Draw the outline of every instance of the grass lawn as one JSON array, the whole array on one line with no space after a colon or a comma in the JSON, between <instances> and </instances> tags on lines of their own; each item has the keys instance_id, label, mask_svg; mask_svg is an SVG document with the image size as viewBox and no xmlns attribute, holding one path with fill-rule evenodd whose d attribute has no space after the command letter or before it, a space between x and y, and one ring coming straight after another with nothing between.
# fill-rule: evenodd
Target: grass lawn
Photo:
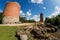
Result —
<instances>
[{"instance_id":1,"label":"grass lawn","mask_svg":"<svg viewBox=\"0 0 60 40\"><path fill-rule=\"evenodd\" d=\"M17 27L10 27L6 26L8 27L3 26L1 27L0 25L0 40L19 40L15 37L15 33L17 29Z\"/></svg>"},{"instance_id":2,"label":"grass lawn","mask_svg":"<svg viewBox=\"0 0 60 40\"><path fill-rule=\"evenodd\" d=\"M12 27L11 25L11 27L5 26L0 26L0 40L19 40L17 39L19 38L15 37L16 33L16 31L18 28L21 29L22 28L23 30L23 27L18 27L16 26ZM32 34L27 34L29 38L27 39L30 40L34 40L34 38L30 35Z\"/></svg>"}]
</instances>

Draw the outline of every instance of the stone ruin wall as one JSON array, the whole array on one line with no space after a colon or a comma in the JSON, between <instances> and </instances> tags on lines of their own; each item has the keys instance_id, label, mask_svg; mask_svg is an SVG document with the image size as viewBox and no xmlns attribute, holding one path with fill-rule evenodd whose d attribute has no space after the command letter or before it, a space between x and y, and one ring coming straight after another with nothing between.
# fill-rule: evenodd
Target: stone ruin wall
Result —
<instances>
[{"instance_id":1,"label":"stone ruin wall","mask_svg":"<svg viewBox=\"0 0 60 40\"><path fill-rule=\"evenodd\" d=\"M4 17L3 20L3 24L14 24L20 21L19 20L19 19L11 17Z\"/></svg>"}]
</instances>

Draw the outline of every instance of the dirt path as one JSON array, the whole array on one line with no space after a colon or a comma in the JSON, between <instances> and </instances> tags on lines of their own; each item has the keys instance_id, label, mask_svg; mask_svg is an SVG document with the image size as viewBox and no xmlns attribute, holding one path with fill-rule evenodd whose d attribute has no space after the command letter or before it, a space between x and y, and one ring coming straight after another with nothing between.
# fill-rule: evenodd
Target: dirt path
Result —
<instances>
[{"instance_id":1,"label":"dirt path","mask_svg":"<svg viewBox=\"0 0 60 40\"><path fill-rule=\"evenodd\" d=\"M0 24L0 26L30 26L35 24L33 23L23 23L19 24Z\"/></svg>"}]
</instances>

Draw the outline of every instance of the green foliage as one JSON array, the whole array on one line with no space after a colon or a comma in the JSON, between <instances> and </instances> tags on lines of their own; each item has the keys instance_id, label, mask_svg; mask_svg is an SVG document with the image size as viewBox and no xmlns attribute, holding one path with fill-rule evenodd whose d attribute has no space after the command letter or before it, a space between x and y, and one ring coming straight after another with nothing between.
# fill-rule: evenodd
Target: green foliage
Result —
<instances>
[{"instance_id":1,"label":"green foliage","mask_svg":"<svg viewBox=\"0 0 60 40\"><path fill-rule=\"evenodd\" d=\"M36 22L32 19L33 20L27 20L26 17L21 17L19 18L22 23L31 23Z\"/></svg>"},{"instance_id":2,"label":"green foliage","mask_svg":"<svg viewBox=\"0 0 60 40\"><path fill-rule=\"evenodd\" d=\"M26 21L26 17L20 17L19 19L22 23Z\"/></svg>"},{"instance_id":3,"label":"green foliage","mask_svg":"<svg viewBox=\"0 0 60 40\"><path fill-rule=\"evenodd\" d=\"M59 26L60 24L60 15L57 16L52 18L46 18L45 23L49 23L55 26Z\"/></svg>"},{"instance_id":4,"label":"green foliage","mask_svg":"<svg viewBox=\"0 0 60 40\"><path fill-rule=\"evenodd\" d=\"M2 23L3 15L3 13L0 13L0 25Z\"/></svg>"},{"instance_id":5,"label":"green foliage","mask_svg":"<svg viewBox=\"0 0 60 40\"><path fill-rule=\"evenodd\" d=\"M31 23L35 22L33 19L31 20L26 20L27 23Z\"/></svg>"},{"instance_id":6,"label":"green foliage","mask_svg":"<svg viewBox=\"0 0 60 40\"><path fill-rule=\"evenodd\" d=\"M51 23L51 19L47 18L46 17L45 23Z\"/></svg>"}]
</instances>

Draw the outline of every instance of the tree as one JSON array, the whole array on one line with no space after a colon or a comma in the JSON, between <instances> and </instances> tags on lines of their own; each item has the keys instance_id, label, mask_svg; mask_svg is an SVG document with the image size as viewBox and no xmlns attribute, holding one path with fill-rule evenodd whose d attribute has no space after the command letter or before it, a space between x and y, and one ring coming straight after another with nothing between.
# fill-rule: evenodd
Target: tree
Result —
<instances>
[{"instance_id":1,"label":"tree","mask_svg":"<svg viewBox=\"0 0 60 40\"><path fill-rule=\"evenodd\" d=\"M21 17L20 15L19 19L22 23L26 21L26 17Z\"/></svg>"},{"instance_id":2,"label":"tree","mask_svg":"<svg viewBox=\"0 0 60 40\"><path fill-rule=\"evenodd\" d=\"M0 13L0 24L2 24L3 14L4 13Z\"/></svg>"},{"instance_id":3,"label":"tree","mask_svg":"<svg viewBox=\"0 0 60 40\"><path fill-rule=\"evenodd\" d=\"M33 20L26 20L27 23L32 23L36 22L32 19Z\"/></svg>"},{"instance_id":4,"label":"tree","mask_svg":"<svg viewBox=\"0 0 60 40\"><path fill-rule=\"evenodd\" d=\"M57 16L52 18L46 18L45 23L49 23L55 26L59 26L60 24L60 15Z\"/></svg>"},{"instance_id":5,"label":"tree","mask_svg":"<svg viewBox=\"0 0 60 40\"><path fill-rule=\"evenodd\" d=\"M33 19L29 20L28 21L26 17L22 17L20 16L19 20L21 21L19 22L26 23L31 23L35 22Z\"/></svg>"},{"instance_id":6,"label":"tree","mask_svg":"<svg viewBox=\"0 0 60 40\"><path fill-rule=\"evenodd\" d=\"M45 23L51 23L51 19L50 18L46 18Z\"/></svg>"},{"instance_id":7,"label":"tree","mask_svg":"<svg viewBox=\"0 0 60 40\"><path fill-rule=\"evenodd\" d=\"M58 16L57 16L55 21L54 24L56 26L60 25L60 17Z\"/></svg>"}]
</instances>

